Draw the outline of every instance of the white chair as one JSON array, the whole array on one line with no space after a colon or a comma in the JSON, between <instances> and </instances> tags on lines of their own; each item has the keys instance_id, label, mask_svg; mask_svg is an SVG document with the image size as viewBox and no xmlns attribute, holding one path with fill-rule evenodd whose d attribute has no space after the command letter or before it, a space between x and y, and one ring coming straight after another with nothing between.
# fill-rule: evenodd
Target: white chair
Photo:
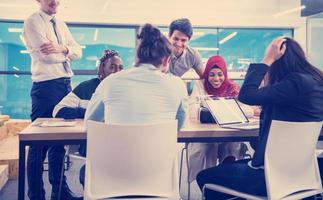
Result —
<instances>
[{"instance_id":1,"label":"white chair","mask_svg":"<svg viewBox=\"0 0 323 200\"><path fill-rule=\"evenodd\" d=\"M267 197L251 195L219 185L213 184L205 184L203 191L203 199L205 189L208 189L224 193L243 198L255 200L263 199L284 200L290 199L291 200L300 199L322 193L322 188L319 169L318 167L315 149L316 147L316 143L322 127L322 122L288 122L273 120L271 125L266 147L265 156L265 174L267 193Z\"/></svg>"},{"instance_id":2,"label":"white chair","mask_svg":"<svg viewBox=\"0 0 323 200\"><path fill-rule=\"evenodd\" d=\"M78 151L79 147L79 145L66 145L64 146L65 150L64 161L61 170L60 177L59 188L58 195L57 199L61 199L62 185L64 172L69 170L71 166L71 162L70 157L75 158L86 161L85 160L85 157L81 156ZM65 162L66 164L66 169L65 166Z\"/></svg>"},{"instance_id":3,"label":"white chair","mask_svg":"<svg viewBox=\"0 0 323 200\"><path fill-rule=\"evenodd\" d=\"M125 196L141 196L162 197L175 199L179 199L178 180L177 145L177 121L154 124L131 125L127 124L105 124L100 122L88 121L87 140L86 174L85 183L85 198L90 199L98 199Z\"/></svg>"},{"instance_id":4,"label":"white chair","mask_svg":"<svg viewBox=\"0 0 323 200\"><path fill-rule=\"evenodd\" d=\"M316 152L317 156L322 158L323 154L323 142L322 141L318 141L317 144L316 148Z\"/></svg>"}]
</instances>

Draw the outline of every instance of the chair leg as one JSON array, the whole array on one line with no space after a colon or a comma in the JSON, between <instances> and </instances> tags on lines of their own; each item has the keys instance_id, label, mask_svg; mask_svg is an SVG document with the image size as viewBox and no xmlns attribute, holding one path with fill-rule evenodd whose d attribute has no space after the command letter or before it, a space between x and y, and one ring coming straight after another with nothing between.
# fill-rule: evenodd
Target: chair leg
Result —
<instances>
[{"instance_id":1,"label":"chair leg","mask_svg":"<svg viewBox=\"0 0 323 200\"><path fill-rule=\"evenodd\" d=\"M182 174L183 158L184 151L186 151L186 157L187 173L187 182L188 186L187 191L188 193L187 194L188 200L190 199L190 189L189 174L189 170L188 153L188 143L185 143L185 147L182 149L181 154L180 168L179 183L179 189L181 192L181 188Z\"/></svg>"},{"instance_id":2,"label":"chair leg","mask_svg":"<svg viewBox=\"0 0 323 200\"><path fill-rule=\"evenodd\" d=\"M184 151L188 149L186 149L186 144L185 147L181 150L181 154L180 167L179 182L179 190L181 190L181 184L182 172L183 158Z\"/></svg>"},{"instance_id":3,"label":"chair leg","mask_svg":"<svg viewBox=\"0 0 323 200\"><path fill-rule=\"evenodd\" d=\"M205 200L205 191L206 189L205 184L202 189L202 200Z\"/></svg>"},{"instance_id":4,"label":"chair leg","mask_svg":"<svg viewBox=\"0 0 323 200\"><path fill-rule=\"evenodd\" d=\"M185 143L186 153L186 158L187 174L187 187L188 185L187 190L187 194L188 200L190 200L190 187L189 174L190 170L189 163L188 148L188 144L190 143Z\"/></svg>"},{"instance_id":5,"label":"chair leg","mask_svg":"<svg viewBox=\"0 0 323 200\"><path fill-rule=\"evenodd\" d=\"M66 150L65 155L63 158L62 166L61 170L60 179L59 188L58 195L58 199L61 199L61 195L62 185L63 177L65 169L65 162L64 162L66 157L68 156L69 150L69 146L67 145L65 146Z\"/></svg>"}]
</instances>

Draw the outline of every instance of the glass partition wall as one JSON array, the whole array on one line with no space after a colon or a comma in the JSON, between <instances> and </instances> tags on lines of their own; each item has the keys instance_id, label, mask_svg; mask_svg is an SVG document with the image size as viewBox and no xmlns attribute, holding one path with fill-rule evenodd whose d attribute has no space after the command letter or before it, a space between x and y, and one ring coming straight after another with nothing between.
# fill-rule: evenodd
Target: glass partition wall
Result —
<instances>
[{"instance_id":1,"label":"glass partition wall","mask_svg":"<svg viewBox=\"0 0 323 200\"><path fill-rule=\"evenodd\" d=\"M293 29L233 28L203 27L194 27L194 34L190 41L190 46L198 50L202 56L204 63L212 55L222 55L227 62L230 78L241 80L250 62L260 62L264 53L266 47L275 37L284 35L293 37ZM14 118L29 119L31 107L30 92L31 87L30 68L31 59L26 50L21 37L23 21L0 21L0 104L1 112ZM126 69L133 66L135 58L136 35L139 27L135 26L94 24L68 24L71 32L75 39L83 47L83 56L81 60L72 62L72 67L75 75L72 79L72 87L83 81L95 77L98 60L101 56L104 49L113 49L119 52ZM159 28L168 36L168 28L164 26Z\"/></svg>"},{"instance_id":2,"label":"glass partition wall","mask_svg":"<svg viewBox=\"0 0 323 200\"><path fill-rule=\"evenodd\" d=\"M0 22L0 107L2 106L2 113L7 114L14 118L28 119L31 111L31 100L30 96L31 82L30 69L31 59L24 45L21 35L23 22ZM119 27L100 25L88 25L68 24L70 30L76 41L82 46L83 52L82 59L72 62L72 68L75 74L72 79L72 87L74 87L83 81L97 76L96 67L104 49L113 49L118 51L124 63L125 68L133 65L135 58L134 50L135 46L136 27L119 26Z\"/></svg>"}]
</instances>

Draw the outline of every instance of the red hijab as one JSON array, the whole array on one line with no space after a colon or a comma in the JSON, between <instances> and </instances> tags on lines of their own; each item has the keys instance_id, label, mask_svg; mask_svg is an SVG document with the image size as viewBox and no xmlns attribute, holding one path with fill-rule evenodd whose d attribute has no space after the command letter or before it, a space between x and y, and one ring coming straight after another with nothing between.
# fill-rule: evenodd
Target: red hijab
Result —
<instances>
[{"instance_id":1,"label":"red hijab","mask_svg":"<svg viewBox=\"0 0 323 200\"><path fill-rule=\"evenodd\" d=\"M239 85L228 79L226 64L223 58L217 55L209 58L206 65L202 78L204 79L204 88L207 93L215 97L237 97L239 93L240 88ZM220 88L214 88L208 80L209 73L213 68L217 68L221 69L225 77L225 79Z\"/></svg>"}]
</instances>

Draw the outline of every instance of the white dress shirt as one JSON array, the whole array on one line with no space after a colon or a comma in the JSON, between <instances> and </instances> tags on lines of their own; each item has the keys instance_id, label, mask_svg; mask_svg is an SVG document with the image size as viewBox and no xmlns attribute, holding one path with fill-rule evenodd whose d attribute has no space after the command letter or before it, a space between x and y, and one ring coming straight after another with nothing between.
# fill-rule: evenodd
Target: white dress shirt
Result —
<instances>
[{"instance_id":1,"label":"white dress shirt","mask_svg":"<svg viewBox=\"0 0 323 200\"><path fill-rule=\"evenodd\" d=\"M57 38L55 34L52 22L50 20L55 16L51 16L40 10L40 11L35 13L25 20L24 25L23 32L23 36L26 47L29 52L31 56L32 62L31 68L32 78L31 76L33 82L37 82L55 79L63 77L71 77L73 74L72 70L67 71L64 69L63 62L67 62L69 64L70 60L80 59L82 55L82 50L80 46L73 38L66 24L62 21L56 19L57 32L60 36L61 40L61 44L65 46L68 50L68 54L60 53L55 53L47 55L43 54L40 50L40 46L51 41L57 42Z\"/></svg>"},{"instance_id":2,"label":"white dress shirt","mask_svg":"<svg viewBox=\"0 0 323 200\"><path fill-rule=\"evenodd\" d=\"M104 116L105 122L111 124L122 124L124 123L131 124L154 123L178 119L178 128L183 126L186 117L187 97L186 87L181 79L171 74L165 74L151 64L142 64L138 67L134 67L111 75L101 82L89 103L85 116L85 120L91 120L102 121Z\"/></svg>"}]
</instances>

